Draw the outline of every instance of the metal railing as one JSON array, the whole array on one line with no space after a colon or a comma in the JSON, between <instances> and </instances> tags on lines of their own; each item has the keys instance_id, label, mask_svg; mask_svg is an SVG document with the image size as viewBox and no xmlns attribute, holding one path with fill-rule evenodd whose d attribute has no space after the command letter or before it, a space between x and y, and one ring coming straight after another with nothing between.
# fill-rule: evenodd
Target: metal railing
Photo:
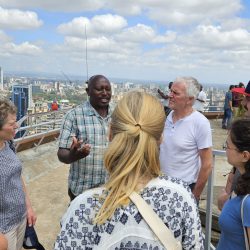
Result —
<instances>
[{"instance_id":1,"label":"metal railing","mask_svg":"<svg viewBox=\"0 0 250 250\"><path fill-rule=\"evenodd\" d=\"M62 120L64 116L70 109L71 108L67 109L63 109L58 111L53 111L37 113L27 115L22 118L18 121L19 129L18 127L17 132L18 138L15 139L16 149L18 149L21 144L35 140L39 139L38 143L34 144L35 147L39 146L47 136L59 133Z\"/></svg>"},{"instance_id":2,"label":"metal railing","mask_svg":"<svg viewBox=\"0 0 250 250\"><path fill-rule=\"evenodd\" d=\"M212 210L213 202L214 182L214 178L215 160L216 156L226 156L226 152L221 150L213 150L213 167L210 175L208 179L207 188L207 193L206 198L207 196L206 203L206 216L205 235L205 250L214 249L215 249L213 245L211 243L212 223Z\"/></svg>"}]
</instances>

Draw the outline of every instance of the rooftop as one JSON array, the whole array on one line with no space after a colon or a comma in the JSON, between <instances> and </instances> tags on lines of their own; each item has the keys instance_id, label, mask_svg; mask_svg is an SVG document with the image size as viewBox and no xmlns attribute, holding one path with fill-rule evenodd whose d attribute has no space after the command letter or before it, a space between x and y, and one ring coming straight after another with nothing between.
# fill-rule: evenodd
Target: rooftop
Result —
<instances>
[{"instance_id":1,"label":"rooftop","mask_svg":"<svg viewBox=\"0 0 250 250\"><path fill-rule=\"evenodd\" d=\"M20 157L23 164L23 174L31 200L34 209L38 217L36 225L36 229L40 242L44 245L45 249L52 249L57 235L60 229L60 220L69 205L69 199L67 193L67 186L68 170L69 166L58 161L57 156L57 145L56 140L39 146L35 148L27 149L18 153L19 158ZM226 161L225 156L217 156L215 163L215 180L214 185L215 189L215 193L220 187L225 185L226 179L227 178L222 176L230 171L231 167ZM227 135L227 131L221 129L221 121L219 118L214 120L210 120L212 129L214 149L220 150L224 141L226 140ZM205 207L205 200L201 200L201 206ZM214 205L214 212L218 212L216 205ZM216 196L214 199L214 204L216 204Z\"/></svg>"}]
</instances>

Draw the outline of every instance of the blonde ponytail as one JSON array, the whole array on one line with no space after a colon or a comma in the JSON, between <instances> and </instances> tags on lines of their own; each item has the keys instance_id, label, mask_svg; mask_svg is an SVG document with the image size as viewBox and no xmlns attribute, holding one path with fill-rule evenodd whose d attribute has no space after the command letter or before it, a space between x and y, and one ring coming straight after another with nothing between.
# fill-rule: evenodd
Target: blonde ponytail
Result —
<instances>
[{"instance_id":1,"label":"blonde ponytail","mask_svg":"<svg viewBox=\"0 0 250 250\"><path fill-rule=\"evenodd\" d=\"M105 185L107 192L104 198L104 202L97 214L94 222L100 224L104 223L109 218L110 218L118 207L128 204L129 200L128 197L137 187L140 180L146 177L150 179L159 176L160 172L159 153L159 148L158 141L159 141L164 127L165 115L162 105L156 98L148 94L140 92L130 92L118 103L113 113L111 125L112 140L104 156L104 162L107 169L110 174L110 178Z\"/></svg>"}]
</instances>

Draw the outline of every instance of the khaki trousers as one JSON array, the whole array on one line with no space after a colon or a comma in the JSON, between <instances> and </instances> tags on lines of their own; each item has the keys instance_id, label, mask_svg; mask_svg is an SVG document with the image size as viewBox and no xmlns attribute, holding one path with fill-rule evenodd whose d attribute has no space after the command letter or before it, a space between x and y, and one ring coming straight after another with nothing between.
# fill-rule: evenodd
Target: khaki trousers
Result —
<instances>
[{"instance_id":1,"label":"khaki trousers","mask_svg":"<svg viewBox=\"0 0 250 250\"><path fill-rule=\"evenodd\" d=\"M23 221L17 226L7 233L3 235L6 237L6 238L8 242L8 250L21 250L22 248L25 232L27 222L27 218L25 217Z\"/></svg>"}]
</instances>

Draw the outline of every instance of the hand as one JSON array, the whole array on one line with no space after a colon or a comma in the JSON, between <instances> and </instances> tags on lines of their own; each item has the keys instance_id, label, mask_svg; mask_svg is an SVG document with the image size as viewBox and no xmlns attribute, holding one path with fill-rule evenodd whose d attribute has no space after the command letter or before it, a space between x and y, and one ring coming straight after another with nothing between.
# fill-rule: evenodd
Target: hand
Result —
<instances>
[{"instance_id":1,"label":"hand","mask_svg":"<svg viewBox=\"0 0 250 250\"><path fill-rule=\"evenodd\" d=\"M84 144L81 140L77 140L76 136L75 138L74 136L73 139L72 144L70 150L71 153L75 152L79 154L79 153L83 155L83 157L85 157L90 154L91 145L89 144Z\"/></svg>"},{"instance_id":2,"label":"hand","mask_svg":"<svg viewBox=\"0 0 250 250\"><path fill-rule=\"evenodd\" d=\"M37 218L31 206L27 208L27 224L30 226L35 225Z\"/></svg>"},{"instance_id":3,"label":"hand","mask_svg":"<svg viewBox=\"0 0 250 250\"><path fill-rule=\"evenodd\" d=\"M163 94L163 92L159 89L157 90L159 94Z\"/></svg>"},{"instance_id":4,"label":"hand","mask_svg":"<svg viewBox=\"0 0 250 250\"><path fill-rule=\"evenodd\" d=\"M226 201L229 199L230 195L230 194L227 193L225 188L222 188L222 189L218 197L217 203L219 211L220 209L221 211Z\"/></svg>"},{"instance_id":5,"label":"hand","mask_svg":"<svg viewBox=\"0 0 250 250\"><path fill-rule=\"evenodd\" d=\"M198 201L200 200L200 194L198 194L193 191L193 194L197 202Z\"/></svg>"}]
</instances>

